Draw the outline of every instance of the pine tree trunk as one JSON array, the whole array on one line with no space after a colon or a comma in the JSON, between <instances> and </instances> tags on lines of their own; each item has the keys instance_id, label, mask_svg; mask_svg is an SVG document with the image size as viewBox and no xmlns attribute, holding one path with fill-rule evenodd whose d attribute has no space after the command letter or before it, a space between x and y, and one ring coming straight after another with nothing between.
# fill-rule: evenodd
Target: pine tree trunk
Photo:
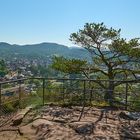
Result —
<instances>
[{"instance_id":1,"label":"pine tree trunk","mask_svg":"<svg viewBox=\"0 0 140 140\"><path fill-rule=\"evenodd\" d=\"M105 101L107 101L111 107L112 106L113 106L114 92L114 81L109 81L108 87L105 93L104 97Z\"/></svg>"}]
</instances>

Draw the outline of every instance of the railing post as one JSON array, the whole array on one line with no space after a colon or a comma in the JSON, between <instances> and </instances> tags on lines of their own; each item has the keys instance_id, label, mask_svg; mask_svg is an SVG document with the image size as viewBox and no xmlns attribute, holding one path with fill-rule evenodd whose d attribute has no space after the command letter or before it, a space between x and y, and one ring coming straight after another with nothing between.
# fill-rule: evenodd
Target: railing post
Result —
<instances>
[{"instance_id":1,"label":"railing post","mask_svg":"<svg viewBox=\"0 0 140 140\"><path fill-rule=\"evenodd\" d=\"M92 103L92 90L91 85L91 81L89 81L89 95L90 93L89 98L90 106Z\"/></svg>"},{"instance_id":2,"label":"railing post","mask_svg":"<svg viewBox=\"0 0 140 140\"><path fill-rule=\"evenodd\" d=\"M84 80L84 95L83 100L84 98L84 102L85 104L85 99L86 95L85 97L86 93L86 80Z\"/></svg>"},{"instance_id":3,"label":"railing post","mask_svg":"<svg viewBox=\"0 0 140 140\"><path fill-rule=\"evenodd\" d=\"M65 101L64 97L65 99L64 91L64 80L63 78L63 83L62 88L63 92L62 90L63 98L63 104Z\"/></svg>"},{"instance_id":4,"label":"railing post","mask_svg":"<svg viewBox=\"0 0 140 140\"><path fill-rule=\"evenodd\" d=\"M21 79L19 82L19 108L21 108Z\"/></svg>"},{"instance_id":5,"label":"railing post","mask_svg":"<svg viewBox=\"0 0 140 140\"><path fill-rule=\"evenodd\" d=\"M2 85L0 83L0 116L2 113L2 101L1 97L2 91Z\"/></svg>"},{"instance_id":6,"label":"railing post","mask_svg":"<svg viewBox=\"0 0 140 140\"><path fill-rule=\"evenodd\" d=\"M43 84L42 89L43 87L43 94L42 92L43 96L42 94L43 103L43 107L45 103L44 99L45 101L44 97L45 99L45 78L43 78Z\"/></svg>"},{"instance_id":7,"label":"railing post","mask_svg":"<svg viewBox=\"0 0 140 140\"><path fill-rule=\"evenodd\" d=\"M83 105L80 116L79 117L78 121L80 121L84 112L84 110L86 102L85 99L86 101L86 80L84 80L84 89L83 93L84 91L83 96Z\"/></svg>"},{"instance_id":8,"label":"railing post","mask_svg":"<svg viewBox=\"0 0 140 140\"><path fill-rule=\"evenodd\" d=\"M126 83L125 96L125 109L127 110L128 98L128 83Z\"/></svg>"}]
</instances>

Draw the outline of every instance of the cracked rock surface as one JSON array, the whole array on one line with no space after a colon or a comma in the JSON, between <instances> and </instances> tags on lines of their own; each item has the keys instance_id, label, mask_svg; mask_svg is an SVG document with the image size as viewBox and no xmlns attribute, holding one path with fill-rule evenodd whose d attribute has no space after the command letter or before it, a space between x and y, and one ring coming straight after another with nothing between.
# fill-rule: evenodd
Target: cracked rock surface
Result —
<instances>
[{"instance_id":1,"label":"cracked rock surface","mask_svg":"<svg viewBox=\"0 0 140 140\"><path fill-rule=\"evenodd\" d=\"M31 109L31 110L27 112L23 115L21 116L23 117L19 123L13 126L12 124L12 120L7 124L1 127L0 128L0 140L126 140L139 139L140 137L140 124L139 120L132 119L125 119L125 117L121 118L122 110L115 110L111 109L108 111L102 112L106 109L100 108L90 107L85 107L85 109L82 118L80 122L77 121L80 115L82 107L75 107L67 108L56 106L48 106L50 105L42 107ZM16 118L19 119L15 114L14 120L16 123Z\"/></svg>"}]
</instances>

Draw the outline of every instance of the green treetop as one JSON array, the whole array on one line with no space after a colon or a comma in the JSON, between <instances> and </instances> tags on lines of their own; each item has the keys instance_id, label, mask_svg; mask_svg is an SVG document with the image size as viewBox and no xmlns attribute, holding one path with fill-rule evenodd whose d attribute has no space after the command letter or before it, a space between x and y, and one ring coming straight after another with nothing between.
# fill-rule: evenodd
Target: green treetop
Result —
<instances>
[{"instance_id":1,"label":"green treetop","mask_svg":"<svg viewBox=\"0 0 140 140\"><path fill-rule=\"evenodd\" d=\"M121 83L119 82L113 82L113 80L118 79L125 80L140 72L140 70L135 67L137 62L138 63L139 63L138 59L137 59L140 54L138 49L137 53L133 48L137 47L139 44L138 40L140 39L136 38L129 40L124 39L120 37L120 34L121 30L116 30L111 27L111 28L106 27L103 23L95 24L97 23L86 23L83 29L71 34L70 39L71 41L87 50L92 58L93 62L90 64L86 63L88 62L77 60L79 61L73 60L67 60L64 58L55 58L54 62L53 67L61 71L70 73L71 72L80 72L84 74L87 78L91 78L91 74L96 74L96 79L100 79L104 78L110 80L109 84L106 86L100 81L98 81L98 84L103 88L108 90L108 91L105 96L105 99L113 99L113 92L115 87Z\"/></svg>"}]
</instances>

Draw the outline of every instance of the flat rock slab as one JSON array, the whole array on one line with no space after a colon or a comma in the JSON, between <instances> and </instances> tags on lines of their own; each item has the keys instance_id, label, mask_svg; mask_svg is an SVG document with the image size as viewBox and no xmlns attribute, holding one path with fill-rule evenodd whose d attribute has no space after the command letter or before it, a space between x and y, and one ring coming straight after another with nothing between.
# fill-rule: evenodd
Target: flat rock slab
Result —
<instances>
[{"instance_id":1,"label":"flat rock slab","mask_svg":"<svg viewBox=\"0 0 140 140\"><path fill-rule=\"evenodd\" d=\"M46 140L44 139L53 140L61 140L65 139L67 140L69 139L69 140L72 139L72 137L69 138L69 136L74 136L73 135L73 133L72 129L68 129L70 128L64 126L60 123L55 123L57 122L50 121L43 119L40 118L25 126L20 127L20 131L23 135L24 136L28 138L28 139L39 140ZM76 137L75 139L77 139Z\"/></svg>"},{"instance_id":2,"label":"flat rock slab","mask_svg":"<svg viewBox=\"0 0 140 140\"><path fill-rule=\"evenodd\" d=\"M94 128L94 124L89 122L76 122L69 125L69 126L75 130L75 132L79 133L77 134L85 135L89 135L93 133Z\"/></svg>"},{"instance_id":3,"label":"flat rock slab","mask_svg":"<svg viewBox=\"0 0 140 140\"><path fill-rule=\"evenodd\" d=\"M10 125L15 126L16 126L20 124L21 124L22 121L24 117L32 108L33 107L26 107L26 108L21 110L12 120L12 124Z\"/></svg>"}]
</instances>

